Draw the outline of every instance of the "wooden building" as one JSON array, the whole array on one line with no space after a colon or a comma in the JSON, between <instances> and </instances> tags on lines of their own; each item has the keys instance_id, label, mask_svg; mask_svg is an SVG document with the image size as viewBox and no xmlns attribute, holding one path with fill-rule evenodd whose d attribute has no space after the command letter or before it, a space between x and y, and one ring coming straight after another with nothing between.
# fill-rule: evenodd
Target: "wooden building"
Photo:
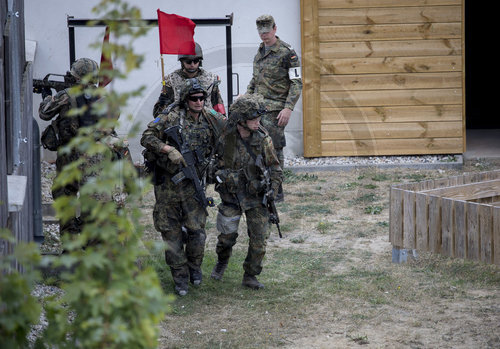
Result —
<instances>
[{"instance_id":1,"label":"wooden building","mask_svg":"<svg viewBox=\"0 0 500 349\"><path fill-rule=\"evenodd\" d=\"M463 153L465 148L464 17L464 0L301 0L302 26L304 153L305 157L330 156L354 156L444 154Z\"/></svg>"}]
</instances>

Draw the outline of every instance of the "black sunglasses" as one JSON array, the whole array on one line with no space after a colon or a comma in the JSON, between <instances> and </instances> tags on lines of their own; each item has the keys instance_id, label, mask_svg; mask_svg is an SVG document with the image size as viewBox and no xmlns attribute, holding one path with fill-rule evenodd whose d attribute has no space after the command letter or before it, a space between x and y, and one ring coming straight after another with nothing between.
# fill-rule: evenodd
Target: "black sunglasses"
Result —
<instances>
[{"instance_id":1,"label":"black sunglasses","mask_svg":"<svg viewBox=\"0 0 500 349\"><path fill-rule=\"evenodd\" d=\"M198 101L204 101L205 97L204 99L204 96L188 96L188 100L195 102Z\"/></svg>"},{"instance_id":2,"label":"black sunglasses","mask_svg":"<svg viewBox=\"0 0 500 349\"><path fill-rule=\"evenodd\" d=\"M200 58L195 58L197 59L183 59L183 63L184 62L189 65L190 64L194 63L196 64L200 62Z\"/></svg>"}]
</instances>

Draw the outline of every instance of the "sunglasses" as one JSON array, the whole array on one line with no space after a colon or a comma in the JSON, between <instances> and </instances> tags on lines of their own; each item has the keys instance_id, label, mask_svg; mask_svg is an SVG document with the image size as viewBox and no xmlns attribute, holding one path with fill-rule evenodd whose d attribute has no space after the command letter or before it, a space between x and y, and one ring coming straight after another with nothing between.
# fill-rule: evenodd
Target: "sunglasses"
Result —
<instances>
[{"instance_id":1,"label":"sunglasses","mask_svg":"<svg viewBox=\"0 0 500 349\"><path fill-rule=\"evenodd\" d=\"M200 101L204 101L204 96L188 96L187 99L193 102Z\"/></svg>"},{"instance_id":2,"label":"sunglasses","mask_svg":"<svg viewBox=\"0 0 500 349\"><path fill-rule=\"evenodd\" d=\"M185 59L182 61L189 65L190 64L194 63L195 64L199 63L201 60L198 58L194 59Z\"/></svg>"}]
</instances>

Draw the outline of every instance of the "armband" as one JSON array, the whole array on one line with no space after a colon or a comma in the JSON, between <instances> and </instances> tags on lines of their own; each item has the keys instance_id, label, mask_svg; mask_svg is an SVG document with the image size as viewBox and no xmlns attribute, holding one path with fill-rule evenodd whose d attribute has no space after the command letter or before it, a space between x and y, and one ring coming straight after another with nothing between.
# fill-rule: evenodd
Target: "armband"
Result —
<instances>
[{"instance_id":1,"label":"armband","mask_svg":"<svg viewBox=\"0 0 500 349\"><path fill-rule=\"evenodd\" d=\"M290 80L297 79L301 79L301 67L290 67L288 71L289 78Z\"/></svg>"}]
</instances>

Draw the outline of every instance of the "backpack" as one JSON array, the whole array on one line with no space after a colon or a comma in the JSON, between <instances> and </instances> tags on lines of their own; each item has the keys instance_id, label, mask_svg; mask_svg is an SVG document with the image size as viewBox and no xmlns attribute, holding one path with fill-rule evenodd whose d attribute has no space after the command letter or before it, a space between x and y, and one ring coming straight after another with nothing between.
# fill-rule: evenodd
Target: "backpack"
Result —
<instances>
[{"instance_id":1,"label":"backpack","mask_svg":"<svg viewBox=\"0 0 500 349\"><path fill-rule=\"evenodd\" d=\"M56 151L61 144L57 124L57 119L55 119L48 125L42 133L41 138L41 143L44 148L49 150L52 151Z\"/></svg>"}]
</instances>

